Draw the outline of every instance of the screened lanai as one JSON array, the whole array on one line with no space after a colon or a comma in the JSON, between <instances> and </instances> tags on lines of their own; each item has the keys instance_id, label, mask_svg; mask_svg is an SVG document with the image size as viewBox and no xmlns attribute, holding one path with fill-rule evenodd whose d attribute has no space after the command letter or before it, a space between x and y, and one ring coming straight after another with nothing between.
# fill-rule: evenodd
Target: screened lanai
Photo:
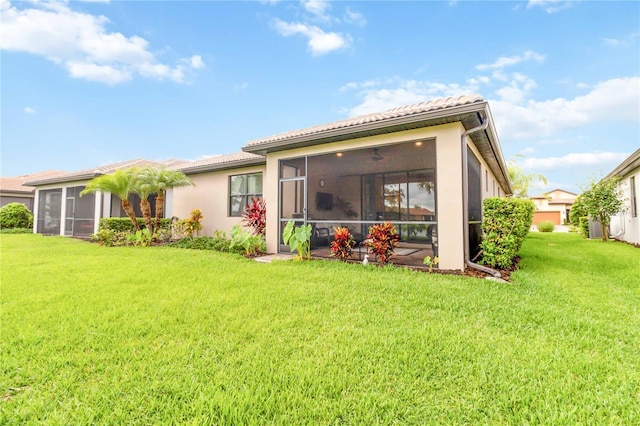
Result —
<instances>
[{"instance_id":1,"label":"screened lanai","mask_svg":"<svg viewBox=\"0 0 640 426\"><path fill-rule=\"evenodd\" d=\"M320 257L328 257L334 227L343 226L349 228L357 243L354 259L361 258L367 250L358 246L366 237L369 226L387 221L394 224L400 235L400 243L393 259L394 263L403 264L421 263L424 256L437 254L436 172L435 139L408 141L401 143L285 159L280 161L280 231L290 219L300 224L311 224L313 229L311 241L313 254ZM281 241L281 251L288 251Z\"/></svg>"}]
</instances>

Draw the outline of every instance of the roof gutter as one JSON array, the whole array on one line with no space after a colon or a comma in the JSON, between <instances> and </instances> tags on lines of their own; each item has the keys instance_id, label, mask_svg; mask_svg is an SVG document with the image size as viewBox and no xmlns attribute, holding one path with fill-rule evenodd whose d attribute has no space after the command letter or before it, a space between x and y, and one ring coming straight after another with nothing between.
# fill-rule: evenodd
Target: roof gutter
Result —
<instances>
[{"instance_id":1,"label":"roof gutter","mask_svg":"<svg viewBox=\"0 0 640 426\"><path fill-rule=\"evenodd\" d=\"M244 167L251 166L255 166L262 165L266 164L266 158L254 158L256 159L251 159L221 163L198 166L189 168L190 167L177 168L186 175L197 174L217 171L228 170Z\"/></svg>"},{"instance_id":2,"label":"roof gutter","mask_svg":"<svg viewBox=\"0 0 640 426\"><path fill-rule=\"evenodd\" d=\"M24 185L36 187L50 184L59 183L80 181L92 179L103 174L102 172L96 170L92 172L79 175L69 176L62 176L54 178L45 179L26 182L25 181Z\"/></svg>"},{"instance_id":3,"label":"roof gutter","mask_svg":"<svg viewBox=\"0 0 640 426\"><path fill-rule=\"evenodd\" d=\"M464 256L465 264L470 267L492 275L494 278L500 278L501 276L500 272L491 268L475 263L470 260L469 249L469 230L468 207L469 203L468 190L468 160L466 138L470 135L479 131L483 131L488 127L489 121L487 116L484 114L480 118L482 124L479 126L466 131L461 135L462 167L462 175L463 207L462 211L463 217L463 228Z\"/></svg>"}]
</instances>

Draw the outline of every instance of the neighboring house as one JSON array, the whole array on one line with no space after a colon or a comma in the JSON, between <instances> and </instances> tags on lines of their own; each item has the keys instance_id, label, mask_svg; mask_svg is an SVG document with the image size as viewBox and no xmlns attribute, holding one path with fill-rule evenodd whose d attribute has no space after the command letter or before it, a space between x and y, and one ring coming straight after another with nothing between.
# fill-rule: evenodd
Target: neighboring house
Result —
<instances>
[{"instance_id":1,"label":"neighboring house","mask_svg":"<svg viewBox=\"0 0 640 426\"><path fill-rule=\"evenodd\" d=\"M27 185L35 187L34 218L34 233L68 236L88 236L97 231L99 219L105 217L127 217L121 207L121 200L113 194L99 192L79 197L88 181L97 176L132 167L143 167L152 165L170 167L183 162L179 160L170 160L163 162L156 162L140 159L135 159L84 170L39 178L27 181ZM136 195L130 195L129 200L140 217L140 198ZM155 206L155 196L149 198L153 210ZM171 213L169 206L168 217Z\"/></svg>"},{"instance_id":2,"label":"neighboring house","mask_svg":"<svg viewBox=\"0 0 640 426\"><path fill-rule=\"evenodd\" d=\"M66 173L59 171L48 171L14 177L0 177L0 207L16 202L24 204L29 210L33 211L35 187L29 186L25 186L24 183L31 180L57 176Z\"/></svg>"},{"instance_id":3,"label":"neighboring house","mask_svg":"<svg viewBox=\"0 0 640 426\"><path fill-rule=\"evenodd\" d=\"M263 196L267 202L267 246L269 252L290 252L282 243L281 231L288 220L310 224L316 229L329 228L338 225L348 226L356 236L366 235L369 226L384 221L393 222L400 234L400 245L423 255L439 255L441 269L464 269L466 262L478 252L483 198L508 195L513 192L488 103L479 96L462 96L431 101L285 133L252 141L246 144L243 151L267 157L263 180ZM431 251L435 227L438 237L437 253Z\"/></svg>"},{"instance_id":4,"label":"neighboring house","mask_svg":"<svg viewBox=\"0 0 640 426\"><path fill-rule=\"evenodd\" d=\"M535 205L535 211L532 223L536 225L542 221L550 221L557 225L569 224L569 215L571 207L577 198L577 194L560 189L556 189L540 195L532 197Z\"/></svg>"},{"instance_id":5,"label":"neighboring house","mask_svg":"<svg viewBox=\"0 0 640 426\"><path fill-rule=\"evenodd\" d=\"M606 178L615 177L621 179L619 184L625 201L625 206L621 212L611 218L610 227L610 232L611 236L617 239L631 243L640 244L640 219L638 209L640 206L638 204L640 180L640 149L638 149L606 176Z\"/></svg>"}]
</instances>

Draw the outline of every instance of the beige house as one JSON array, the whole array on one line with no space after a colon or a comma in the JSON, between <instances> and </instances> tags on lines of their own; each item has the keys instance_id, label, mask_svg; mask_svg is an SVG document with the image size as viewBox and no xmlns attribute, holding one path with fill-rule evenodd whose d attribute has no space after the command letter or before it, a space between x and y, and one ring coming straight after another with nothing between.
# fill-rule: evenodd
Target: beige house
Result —
<instances>
[{"instance_id":1,"label":"beige house","mask_svg":"<svg viewBox=\"0 0 640 426\"><path fill-rule=\"evenodd\" d=\"M201 209L205 218L203 235L212 235L218 230L228 233L233 225L241 223L241 212L252 197L262 197L267 203L267 248L270 253L290 252L281 239L282 229L288 221L313 225L312 248L315 256L328 256L332 229L337 226L348 226L359 243L365 239L369 226L386 221L393 223L400 233L400 244L392 261L401 264L421 264L424 257L438 255L441 269L463 269L479 250L483 198L510 195L512 190L504 160L488 103L479 96L462 96L431 101L280 134L248 142L241 153L211 157L199 161L162 163L168 167L182 171L192 179L196 186L176 188L166 194L165 216L187 217L192 209ZM116 208L119 204L112 194L97 194L92 200L76 197L93 175L141 164L146 160L133 160L99 169L72 173L60 178L31 182L36 188L36 232L71 235L96 229L99 217L119 216ZM363 256L364 250L360 245L356 255ZM86 207L81 215L78 206Z\"/></svg>"},{"instance_id":2,"label":"beige house","mask_svg":"<svg viewBox=\"0 0 640 426\"><path fill-rule=\"evenodd\" d=\"M578 195L561 189L556 189L540 195L532 197L535 207L533 222L536 225L542 221L550 221L557 225L569 224L569 215L571 207Z\"/></svg>"},{"instance_id":3,"label":"beige house","mask_svg":"<svg viewBox=\"0 0 640 426\"><path fill-rule=\"evenodd\" d=\"M65 173L60 171L48 171L14 177L0 177L0 207L16 202L24 204L29 210L33 211L35 191L35 187L26 185L25 183L32 180L48 178L58 176Z\"/></svg>"},{"instance_id":4,"label":"beige house","mask_svg":"<svg viewBox=\"0 0 640 426\"><path fill-rule=\"evenodd\" d=\"M80 193L84 190L88 181L97 176L132 167L143 167L152 165L170 167L184 162L180 160L170 160L163 162L155 162L142 159L135 159L127 161L105 165L94 168L72 172L58 172L52 175L38 176L33 179L27 180L26 184L35 188L33 209L34 217L34 233L67 236L85 237L97 232L99 219L105 217L127 217L121 207L121 201L115 194L98 192L80 197ZM141 216L139 204L140 198L132 194L129 199L138 216ZM153 209L155 205L155 194L149 200ZM171 218L170 205L168 214Z\"/></svg>"},{"instance_id":5,"label":"beige house","mask_svg":"<svg viewBox=\"0 0 640 426\"><path fill-rule=\"evenodd\" d=\"M223 231L228 235L231 228L235 225L241 223L241 215L244 208L252 197L263 198L263 177L266 172L266 161L263 156L242 152L234 154L215 156L173 167L189 176L195 185L168 190L167 204L170 204L174 216L181 218L189 217L190 211L197 208L202 210L204 217L202 235L213 235L216 230Z\"/></svg>"},{"instance_id":6,"label":"beige house","mask_svg":"<svg viewBox=\"0 0 640 426\"><path fill-rule=\"evenodd\" d=\"M605 177L616 177L620 179L620 188L625 201L625 205L621 212L611 218L610 227L610 232L611 236L617 239L631 243L640 244L640 218L638 214L638 204L640 180L640 150L639 148Z\"/></svg>"},{"instance_id":7,"label":"beige house","mask_svg":"<svg viewBox=\"0 0 640 426\"><path fill-rule=\"evenodd\" d=\"M431 101L280 134L252 141L242 149L246 152L264 156L263 195L267 202L267 245L270 252L288 252L281 239L281 230L288 221L312 225L317 236L338 225L348 226L357 239L362 239L371 225L385 221L391 221L399 230L401 252L421 259L428 255L438 255L442 269L464 269L466 262L478 252L482 214L482 200L487 197L509 195L512 191L489 106L480 96L464 96ZM328 242L318 239L318 254L328 254Z\"/></svg>"}]
</instances>

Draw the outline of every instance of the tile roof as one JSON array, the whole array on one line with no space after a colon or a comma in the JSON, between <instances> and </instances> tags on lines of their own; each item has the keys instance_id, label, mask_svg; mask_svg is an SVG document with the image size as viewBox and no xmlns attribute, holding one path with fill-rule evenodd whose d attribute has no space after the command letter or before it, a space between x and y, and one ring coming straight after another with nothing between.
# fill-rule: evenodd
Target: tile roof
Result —
<instances>
[{"instance_id":1,"label":"tile roof","mask_svg":"<svg viewBox=\"0 0 640 426\"><path fill-rule=\"evenodd\" d=\"M212 156L190 162L187 162L170 167L172 169L179 170L186 174L198 172L202 172L222 169L239 166L240 165L254 165L267 163L264 156L243 152L237 152L230 154Z\"/></svg>"},{"instance_id":2,"label":"tile roof","mask_svg":"<svg viewBox=\"0 0 640 426\"><path fill-rule=\"evenodd\" d=\"M153 161L142 159L134 159L125 161L103 165L88 169L65 173L56 176L31 179L26 182L32 185L38 186L53 183L70 182L90 179L101 174L108 174L121 169L126 169L132 167L163 166L169 166L181 162L182 160Z\"/></svg>"},{"instance_id":3,"label":"tile roof","mask_svg":"<svg viewBox=\"0 0 640 426\"><path fill-rule=\"evenodd\" d=\"M250 141L246 145L246 147L251 147L263 144L277 142L304 136L319 134L333 130L349 128L376 122L383 122L392 119L414 115L455 107L469 105L475 103L484 101L480 95L465 95L463 96L432 100L416 104L390 109L386 111L354 117L330 123L282 133L271 136Z\"/></svg>"},{"instance_id":4,"label":"tile roof","mask_svg":"<svg viewBox=\"0 0 640 426\"><path fill-rule=\"evenodd\" d=\"M64 174L67 172L51 170L42 172L12 177L0 177L0 191L7 192L29 193L33 192L35 188L31 186L24 185L24 183L32 180L50 178Z\"/></svg>"}]
</instances>

